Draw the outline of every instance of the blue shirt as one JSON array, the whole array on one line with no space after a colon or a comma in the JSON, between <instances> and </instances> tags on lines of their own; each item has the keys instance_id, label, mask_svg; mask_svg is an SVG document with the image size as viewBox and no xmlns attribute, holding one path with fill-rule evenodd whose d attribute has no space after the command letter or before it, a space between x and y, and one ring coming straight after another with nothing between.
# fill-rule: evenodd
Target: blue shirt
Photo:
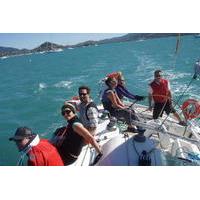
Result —
<instances>
[{"instance_id":1,"label":"blue shirt","mask_svg":"<svg viewBox=\"0 0 200 200\"><path fill-rule=\"evenodd\" d=\"M135 100L136 99L134 94L132 94L123 86L118 84L116 88L115 89L119 98L122 99L124 96L130 99Z\"/></svg>"}]
</instances>

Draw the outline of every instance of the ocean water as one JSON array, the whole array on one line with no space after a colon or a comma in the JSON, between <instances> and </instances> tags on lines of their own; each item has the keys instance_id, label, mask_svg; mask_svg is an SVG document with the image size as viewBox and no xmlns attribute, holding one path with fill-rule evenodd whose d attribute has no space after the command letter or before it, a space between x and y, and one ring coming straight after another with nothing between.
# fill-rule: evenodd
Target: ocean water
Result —
<instances>
[{"instance_id":1,"label":"ocean water","mask_svg":"<svg viewBox=\"0 0 200 200\"><path fill-rule=\"evenodd\" d=\"M176 44L177 37L175 37L119 43L85 47L83 48L67 49L61 52L54 53L34 54L21 56L11 57L4 59L0 59L0 158L0 165L5 166L16 165L19 155L16 147L13 142L9 142L8 138L13 135L17 127L22 126L29 126L34 132L39 133L41 137L49 138L57 127L66 123L60 114L60 109L64 101L71 98L73 96L77 95L77 90L80 85L88 85L91 89L93 98L98 104L99 100L100 80L108 73L115 71L122 71L126 79L127 87L136 94L147 96L148 84L153 78L153 70L160 69L164 70L165 75L170 81L175 101L181 96L184 90L186 90L184 95L179 102L179 106L185 100L189 98L200 99L200 81L195 79L187 90L186 89L194 73L194 64L196 60L200 58L200 40L192 36L182 36L177 54L175 54ZM143 104L148 105L146 99Z\"/></svg>"}]
</instances>

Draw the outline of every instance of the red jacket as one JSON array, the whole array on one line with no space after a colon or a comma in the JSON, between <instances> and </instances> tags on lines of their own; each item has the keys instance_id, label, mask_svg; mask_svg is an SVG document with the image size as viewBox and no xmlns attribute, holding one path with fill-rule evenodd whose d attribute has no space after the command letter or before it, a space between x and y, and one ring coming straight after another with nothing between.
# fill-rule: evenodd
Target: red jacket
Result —
<instances>
[{"instance_id":1,"label":"red jacket","mask_svg":"<svg viewBox=\"0 0 200 200\"><path fill-rule=\"evenodd\" d=\"M62 166L64 165L62 160L57 150L49 141L45 139L41 139L37 145L36 146L32 146L28 153L27 153L29 158L28 161L28 165L31 166Z\"/></svg>"},{"instance_id":2,"label":"red jacket","mask_svg":"<svg viewBox=\"0 0 200 200\"><path fill-rule=\"evenodd\" d=\"M167 99L168 101L169 95L169 93L168 80L164 79L160 79L160 81L158 84L154 79L154 81L150 83L150 85L152 89L152 95L154 102L159 103L165 103Z\"/></svg>"}]
</instances>

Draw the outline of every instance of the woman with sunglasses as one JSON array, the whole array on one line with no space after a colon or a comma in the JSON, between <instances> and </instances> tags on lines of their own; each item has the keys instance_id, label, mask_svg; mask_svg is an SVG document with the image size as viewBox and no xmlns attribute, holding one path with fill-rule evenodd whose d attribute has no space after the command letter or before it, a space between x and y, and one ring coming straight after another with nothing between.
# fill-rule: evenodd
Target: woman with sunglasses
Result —
<instances>
[{"instance_id":1,"label":"woman with sunglasses","mask_svg":"<svg viewBox=\"0 0 200 200\"><path fill-rule=\"evenodd\" d=\"M61 135L62 133L63 141L58 145L56 145L58 150L65 165L69 165L76 161L78 157L81 152L82 148L85 144L85 142L90 144L95 148L99 155L103 155L102 154L100 147L93 136L90 133L81 123L79 119L76 114L76 110L74 106L73 105L69 103L64 103L66 104L62 106L61 111L62 116L67 120L68 124L66 128L63 128L57 129L54 135Z\"/></svg>"},{"instance_id":2,"label":"woman with sunglasses","mask_svg":"<svg viewBox=\"0 0 200 200\"><path fill-rule=\"evenodd\" d=\"M143 96L136 95L132 93L126 88L125 84L125 80L122 74L122 72L114 72L112 73L107 75L107 78L115 78L118 82L118 83L115 89L117 94L121 101L122 101L124 97L128 98L132 100L141 101L145 99L145 97Z\"/></svg>"},{"instance_id":3,"label":"woman with sunglasses","mask_svg":"<svg viewBox=\"0 0 200 200\"><path fill-rule=\"evenodd\" d=\"M138 131L134 125L132 123L133 120L138 120L138 118L135 114L133 110L129 110L123 103L119 98L115 90L117 86L118 83L116 79L111 77L108 77L105 82L108 87L104 92L102 98L102 103L104 107L104 109L108 110L110 113L110 115L116 117L116 118L121 120L121 119L127 123L128 127L127 131L132 132L136 132ZM140 128L141 131L144 131L142 130L144 129Z\"/></svg>"}]
</instances>

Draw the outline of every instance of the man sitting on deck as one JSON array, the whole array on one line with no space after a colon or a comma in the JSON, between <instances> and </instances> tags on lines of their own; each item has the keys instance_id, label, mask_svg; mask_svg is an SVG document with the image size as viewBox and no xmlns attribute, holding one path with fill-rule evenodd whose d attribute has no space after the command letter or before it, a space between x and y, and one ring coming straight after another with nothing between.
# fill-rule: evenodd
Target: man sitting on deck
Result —
<instances>
[{"instance_id":1,"label":"man sitting on deck","mask_svg":"<svg viewBox=\"0 0 200 200\"><path fill-rule=\"evenodd\" d=\"M92 135L96 135L95 134L98 124L98 110L96 105L92 100L90 97L90 88L86 86L82 86L78 88L79 97L81 102L78 106L78 109L80 113L80 116L79 116L82 123Z\"/></svg>"}]
</instances>

